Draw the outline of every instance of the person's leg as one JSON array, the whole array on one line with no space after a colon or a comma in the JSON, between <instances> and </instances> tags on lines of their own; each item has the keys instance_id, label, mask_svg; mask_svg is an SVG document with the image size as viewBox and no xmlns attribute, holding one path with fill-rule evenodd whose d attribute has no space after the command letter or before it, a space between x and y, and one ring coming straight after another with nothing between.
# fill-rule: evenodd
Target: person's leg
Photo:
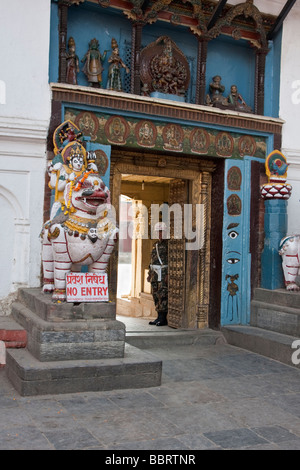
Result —
<instances>
[{"instance_id":1,"label":"person's leg","mask_svg":"<svg viewBox=\"0 0 300 470\"><path fill-rule=\"evenodd\" d=\"M159 302L159 298L157 284L152 283L151 287L152 295L155 306L157 313L157 318L154 320L149 322L149 325L156 325L159 320L158 313Z\"/></svg>"},{"instance_id":2,"label":"person's leg","mask_svg":"<svg viewBox=\"0 0 300 470\"><path fill-rule=\"evenodd\" d=\"M165 311L159 311L158 314L158 321L156 322L156 326L163 326L168 324L167 319L167 310Z\"/></svg>"},{"instance_id":3,"label":"person's leg","mask_svg":"<svg viewBox=\"0 0 300 470\"><path fill-rule=\"evenodd\" d=\"M159 300L157 309L158 311L158 321L156 322L156 326L160 326L167 325L168 301L168 290L166 286L162 286L159 290L158 294Z\"/></svg>"}]
</instances>

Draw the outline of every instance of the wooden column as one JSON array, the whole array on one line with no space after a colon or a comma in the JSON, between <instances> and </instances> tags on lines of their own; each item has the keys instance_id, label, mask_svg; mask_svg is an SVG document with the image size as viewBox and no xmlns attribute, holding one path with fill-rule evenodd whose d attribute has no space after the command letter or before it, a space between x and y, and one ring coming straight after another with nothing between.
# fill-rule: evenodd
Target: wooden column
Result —
<instances>
[{"instance_id":1,"label":"wooden column","mask_svg":"<svg viewBox=\"0 0 300 470\"><path fill-rule=\"evenodd\" d=\"M198 38L198 45L197 68L197 72L196 93L195 102L202 105L205 104L205 99L206 77L206 71L207 51L207 47L208 41L202 38Z\"/></svg>"},{"instance_id":2,"label":"wooden column","mask_svg":"<svg viewBox=\"0 0 300 470\"><path fill-rule=\"evenodd\" d=\"M64 1L60 2L58 7L59 11L59 75L58 79L59 83L66 83L66 58L67 50L66 52L67 44L67 27L68 9L68 5Z\"/></svg>"},{"instance_id":3,"label":"wooden column","mask_svg":"<svg viewBox=\"0 0 300 470\"><path fill-rule=\"evenodd\" d=\"M256 69L255 74L256 78L255 83L255 114L264 115L264 90L265 72L265 68L266 56L269 50L263 49L258 49L256 53Z\"/></svg>"},{"instance_id":4,"label":"wooden column","mask_svg":"<svg viewBox=\"0 0 300 470\"><path fill-rule=\"evenodd\" d=\"M134 94L140 95L141 93L140 68L140 57L141 43L142 29L143 25L140 23L132 23L132 30L131 53L131 93Z\"/></svg>"},{"instance_id":5,"label":"wooden column","mask_svg":"<svg viewBox=\"0 0 300 470\"><path fill-rule=\"evenodd\" d=\"M209 304L209 290L210 268L210 243L211 221L211 190L212 178L210 173L203 170L201 178L201 191L200 196L201 204L203 204L203 245L199 252L199 290L197 316L197 328L203 328L208 326Z\"/></svg>"}]
</instances>

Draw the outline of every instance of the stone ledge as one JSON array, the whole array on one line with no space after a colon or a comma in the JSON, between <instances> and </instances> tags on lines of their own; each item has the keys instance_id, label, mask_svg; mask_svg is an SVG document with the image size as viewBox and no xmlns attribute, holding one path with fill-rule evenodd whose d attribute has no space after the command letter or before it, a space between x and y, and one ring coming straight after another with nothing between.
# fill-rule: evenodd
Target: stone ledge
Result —
<instances>
[{"instance_id":1,"label":"stone ledge","mask_svg":"<svg viewBox=\"0 0 300 470\"><path fill-rule=\"evenodd\" d=\"M13 315L15 320L26 329L28 336L27 346L29 351L40 361L53 361L81 359L96 359L122 357L124 353L125 327L123 323L116 320L108 319L89 319L50 321L45 321L22 303L16 302L13 305Z\"/></svg>"},{"instance_id":2,"label":"stone ledge","mask_svg":"<svg viewBox=\"0 0 300 470\"><path fill-rule=\"evenodd\" d=\"M251 326L235 325L231 326L223 326L221 330L229 344L244 349L251 351L278 361L293 367L300 367L292 363L292 355L294 351L291 346L293 342L299 338L260 328Z\"/></svg>"},{"instance_id":3,"label":"stone ledge","mask_svg":"<svg viewBox=\"0 0 300 470\"><path fill-rule=\"evenodd\" d=\"M278 118L238 112L229 110L223 110L206 106L148 97L121 92L114 93L109 90L92 88L84 86L55 83L50 83L53 101L64 101L69 103L73 103L96 106L113 110L119 113L123 110L127 112L129 111L147 115L158 116L165 118L173 118L217 125L225 125L241 129L245 129L282 134L281 133L284 121Z\"/></svg>"},{"instance_id":4,"label":"stone ledge","mask_svg":"<svg viewBox=\"0 0 300 470\"><path fill-rule=\"evenodd\" d=\"M27 396L70 393L93 391L103 391L119 389L153 387L161 385L162 362L148 353L145 353L130 345L126 345L124 358L99 360L87 360L50 362L42 363L35 358L26 350L11 350L7 352L7 376L21 396Z\"/></svg>"},{"instance_id":5,"label":"stone ledge","mask_svg":"<svg viewBox=\"0 0 300 470\"><path fill-rule=\"evenodd\" d=\"M26 288L18 290L18 302L22 303L33 312L37 314L42 319L49 322L55 322L65 320L72 320L76 321L82 319L86 320L101 319L114 319L116 307L114 302L101 302L97 303L93 302L89 303L81 303L75 306L73 303L63 302L59 304L53 302L51 294L47 294L43 293L41 288Z\"/></svg>"},{"instance_id":6,"label":"stone ledge","mask_svg":"<svg viewBox=\"0 0 300 470\"><path fill-rule=\"evenodd\" d=\"M27 343L27 334L26 330L21 327L11 316L6 316L4 317L0 317L0 341L4 342L6 348L25 348Z\"/></svg>"}]
</instances>

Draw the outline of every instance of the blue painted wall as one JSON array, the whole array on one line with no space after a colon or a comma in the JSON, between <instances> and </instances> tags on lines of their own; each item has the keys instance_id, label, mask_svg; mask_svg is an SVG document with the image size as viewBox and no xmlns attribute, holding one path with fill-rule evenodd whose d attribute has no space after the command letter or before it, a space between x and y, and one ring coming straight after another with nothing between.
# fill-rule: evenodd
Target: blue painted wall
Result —
<instances>
[{"instance_id":1,"label":"blue painted wall","mask_svg":"<svg viewBox=\"0 0 300 470\"><path fill-rule=\"evenodd\" d=\"M273 41L269 41L268 45L270 50L266 58L265 83L265 100L264 115L270 116L279 117L279 108L280 86L280 73L281 51L282 29L281 29L276 36Z\"/></svg>"},{"instance_id":2,"label":"blue painted wall","mask_svg":"<svg viewBox=\"0 0 300 470\"><path fill-rule=\"evenodd\" d=\"M74 38L76 46L76 54L78 54L80 71L77 77L78 84L84 86L90 86L85 75L82 71L84 65L81 61L89 49L89 43L91 39L96 38L99 42L99 49L102 55L104 50L108 50L104 64L103 62L104 71L102 76L103 80L103 88L106 88L108 67L108 59L111 54L111 41L114 37L118 43L121 58L126 62L126 48L129 48L131 43L131 24L121 12L110 9L98 8L93 4L86 2L81 6L75 6L69 7L68 14L68 30L67 41L70 37ZM50 50L50 81L54 82L58 82L58 59L59 55L58 32L58 8L56 2L52 7L51 39ZM125 74L124 69L121 73Z\"/></svg>"},{"instance_id":3,"label":"blue painted wall","mask_svg":"<svg viewBox=\"0 0 300 470\"><path fill-rule=\"evenodd\" d=\"M225 36L220 36L208 43L206 78L207 90L209 94L209 84L212 80L212 76L219 75L222 77L221 83L225 86L224 96L228 96L230 92L230 88L233 84L237 85L238 90L246 102L250 107L254 108L254 92L255 70L255 55L254 50L250 48L247 42L242 40L236 41Z\"/></svg>"},{"instance_id":4,"label":"blue painted wall","mask_svg":"<svg viewBox=\"0 0 300 470\"><path fill-rule=\"evenodd\" d=\"M100 52L109 49L104 63L103 82L103 88L106 88L108 64L108 59L111 53L111 38L115 38L119 44L120 56L130 68L131 33L131 23L125 16L122 11L108 8L103 8L85 1L84 4L70 7L68 13L68 38L73 35L76 45L76 51L80 61L80 71L78 78L78 85L90 86L82 70L84 64L81 60L88 50L89 41L96 36L100 44ZM222 83L225 87L224 95L227 96L230 92L230 85L236 84L240 93L248 105L254 108L255 54L254 50L247 42L242 40L236 41L229 37L222 35L208 43L206 79L207 87L206 92L209 93L209 84L215 74L221 75ZM142 36L142 46L144 47L163 35L169 35L185 55L190 65L191 81L187 96L187 102L195 103L196 76L198 41L188 28L179 26L176 27L158 20L155 24L144 26ZM265 91L265 115L278 117L279 99L281 34L279 32L274 41L269 43L270 51L266 60ZM50 81L58 82L58 62L59 52L58 29L58 7L56 1L52 0L51 11L50 58L50 69L49 73ZM123 88L125 92L130 92L130 74L126 75L123 68Z\"/></svg>"}]
</instances>

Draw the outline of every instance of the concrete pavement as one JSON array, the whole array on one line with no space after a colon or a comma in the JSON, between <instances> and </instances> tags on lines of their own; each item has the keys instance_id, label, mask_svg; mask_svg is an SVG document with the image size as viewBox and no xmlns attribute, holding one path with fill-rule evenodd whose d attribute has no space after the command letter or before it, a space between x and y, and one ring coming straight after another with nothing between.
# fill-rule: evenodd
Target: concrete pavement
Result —
<instances>
[{"instance_id":1,"label":"concrete pavement","mask_svg":"<svg viewBox=\"0 0 300 470\"><path fill-rule=\"evenodd\" d=\"M160 358L163 362L162 382L160 387L57 395L46 395L34 397L21 397L6 378L5 368L0 370L0 450L85 450L90 449L116 452L121 450L136 451L149 450L154 454L163 450L171 454L191 452L199 450L239 449L300 450L300 370L245 350L228 345L218 338L214 344L200 341L194 344L174 344L167 340L165 345L151 345L143 351ZM149 327L148 321L141 319L135 320L122 317L128 332L149 331L159 334L175 331L167 327Z\"/></svg>"}]
</instances>

